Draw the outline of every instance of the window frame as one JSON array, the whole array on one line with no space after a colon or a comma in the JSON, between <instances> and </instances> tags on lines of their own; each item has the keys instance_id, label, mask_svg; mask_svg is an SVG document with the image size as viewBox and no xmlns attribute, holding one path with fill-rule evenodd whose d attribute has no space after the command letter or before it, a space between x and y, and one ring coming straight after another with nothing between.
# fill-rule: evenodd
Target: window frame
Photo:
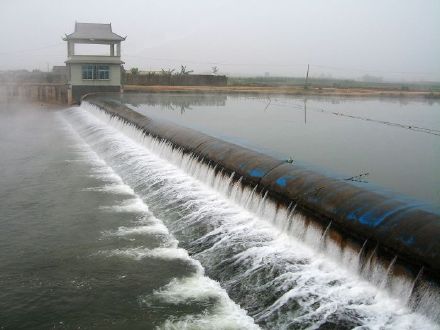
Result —
<instances>
[{"instance_id":1,"label":"window frame","mask_svg":"<svg viewBox=\"0 0 440 330\"><path fill-rule=\"evenodd\" d=\"M83 64L81 68L81 72L82 80L94 80L94 65L92 64Z\"/></svg>"},{"instance_id":2,"label":"window frame","mask_svg":"<svg viewBox=\"0 0 440 330\"><path fill-rule=\"evenodd\" d=\"M95 80L106 81L110 80L110 65L106 64L82 64L81 69L81 74L82 80Z\"/></svg>"},{"instance_id":3,"label":"window frame","mask_svg":"<svg viewBox=\"0 0 440 330\"><path fill-rule=\"evenodd\" d=\"M110 80L110 66L108 65L102 64L98 64L97 67L97 80ZM104 78L100 76L102 75L100 74L104 74Z\"/></svg>"}]
</instances>

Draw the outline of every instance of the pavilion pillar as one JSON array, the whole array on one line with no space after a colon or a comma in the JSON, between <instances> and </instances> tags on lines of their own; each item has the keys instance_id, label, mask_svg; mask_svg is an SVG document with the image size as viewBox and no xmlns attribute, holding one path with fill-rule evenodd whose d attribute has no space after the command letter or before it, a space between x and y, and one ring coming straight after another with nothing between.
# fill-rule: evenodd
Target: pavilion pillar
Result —
<instances>
[{"instance_id":1,"label":"pavilion pillar","mask_svg":"<svg viewBox=\"0 0 440 330\"><path fill-rule=\"evenodd\" d=\"M70 57L74 55L75 55L74 52L74 43L72 41L68 41L67 43L68 51L68 56Z\"/></svg>"}]
</instances>

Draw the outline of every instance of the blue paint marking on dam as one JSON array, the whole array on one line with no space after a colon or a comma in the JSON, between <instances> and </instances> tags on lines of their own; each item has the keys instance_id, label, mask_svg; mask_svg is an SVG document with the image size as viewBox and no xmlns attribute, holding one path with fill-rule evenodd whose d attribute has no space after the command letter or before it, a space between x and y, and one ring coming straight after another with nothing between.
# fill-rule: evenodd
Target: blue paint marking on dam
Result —
<instances>
[{"instance_id":1,"label":"blue paint marking on dam","mask_svg":"<svg viewBox=\"0 0 440 330\"><path fill-rule=\"evenodd\" d=\"M266 172L260 169L256 168L252 169L249 173L249 175L252 177L256 177L260 178L264 176Z\"/></svg>"},{"instance_id":2,"label":"blue paint marking on dam","mask_svg":"<svg viewBox=\"0 0 440 330\"><path fill-rule=\"evenodd\" d=\"M286 187L287 183L287 181L292 177L288 176L285 176L281 177L276 180L276 184L282 187Z\"/></svg>"},{"instance_id":3,"label":"blue paint marking on dam","mask_svg":"<svg viewBox=\"0 0 440 330\"><path fill-rule=\"evenodd\" d=\"M328 194L319 194L322 188L334 185L336 179L305 167L296 166L301 176L297 185L289 185L293 168L282 165L274 168L274 164L280 164L280 160L228 142L220 141L221 145L214 150L208 145L200 156L215 161L216 154L220 152L228 153L233 150L233 154L221 162L220 166L228 172L242 172L243 177L250 179L249 182L255 183L255 178L261 178L260 188L270 193L271 198L278 199L282 203L294 201L302 209L310 211L312 215L318 219L328 219L347 229L344 234L360 239L377 238L380 245L397 254L403 254L416 265L423 264L436 271L440 271L440 227L433 224L440 222L440 212L432 208L420 208L415 212L399 212L406 209L414 207L414 204L389 194L385 194L378 190L370 189L366 186L355 185L340 179L340 186L330 199L326 199ZM112 115L116 115L129 122L140 122L146 117L112 101L93 99L91 102ZM175 145L191 151L193 147L187 138L189 129L177 125L173 129L173 135L167 139ZM160 123L151 119L148 128L152 135L159 137L167 137L167 131L170 127L162 127ZM425 230L426 236L423 240L412 238L416 224L420 227L424 226L433 230ZM243 170L249 163L241 159L249 157L256 166L243 174ZM190 137L199 135L202 140L209 136L201 132L191 131ZM391 223L399 222L398 230L385 224L384 220ZM275 169L266 173L260 169ZM298 199L298 195L306 197ZM339 208L341 204L345 205Z\"/></svg>"},{"instance_id":4,"label":"blue paint marking on dam","mask_svg":"<svg viewBox=\"0 0 440 330\"><path fill-rule=\"evenodd\" d=\"M415 239L414 236L401 236L400 239L405 245L409 245L410 246L414 244L415 243Z\"/></svg>"}]
</instances>

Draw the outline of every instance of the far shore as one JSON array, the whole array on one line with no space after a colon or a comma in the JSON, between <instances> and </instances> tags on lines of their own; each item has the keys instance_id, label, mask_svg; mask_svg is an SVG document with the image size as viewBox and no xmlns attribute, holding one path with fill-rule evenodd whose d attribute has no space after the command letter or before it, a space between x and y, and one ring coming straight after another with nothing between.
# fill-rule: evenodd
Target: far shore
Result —
<instances>
[{"instance_id":1,"label":"far shore","mask_svg":"<svg viewBox=\"0 0 440 330\"><path fill-rule=\"evenodd\" d=\"M301 86L277 86L273 87L267 86L162 86L125 85L123 90L133 92L182 92L213 93L237 93L277 95L318 96L358 97L382 97L405 98L415 98L436 99L440 99L440 92L423 91L411 90L412 91L401 90L370 88L335 88L325 87L321 88L315 87L310 87L307 89Z\"/></svg>"}]
</instances>

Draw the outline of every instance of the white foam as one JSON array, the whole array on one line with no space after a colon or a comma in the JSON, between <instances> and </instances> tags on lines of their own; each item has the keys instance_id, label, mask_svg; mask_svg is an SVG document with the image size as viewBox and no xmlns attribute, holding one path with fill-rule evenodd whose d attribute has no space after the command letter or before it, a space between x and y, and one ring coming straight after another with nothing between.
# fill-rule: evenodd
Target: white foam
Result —
<instances>
[{"instance_id":1,"label":"white foam","mask_svg":"<svg viewBox=\"0 0 440 330\"><path fill-rule=\"evenodd\" d=\"M150 210L148 210L148 206L138 197L135 198L126 200L122 202L119 205L103 206L100 207L101 210L111 212L120 212L141 213L146 213Z\"/></svg>"},{"instance_id":2,"label":"white foam","mask_svg":"<svg viewBox=\"0 0 440 330\"><path fill-rule=\"evenodd\" d=\"M109 251L103 251L100 253L109 256L115 256L126 257L135 260L141 260L145 258L161 259L166 260L183 260L193 264L200 268L199 271L203 273L202 268L198 262L190 258L187 251L181 248L175 248L161 247L152 249L141 247L134 248L120 249L116 249Z\"/></svg>"},{"instance_id":3,"label":"white foam","mask_svg":"<svg viewBox=\"0 0 440 330\"><path fill-rule=\"evenodd\" d=\"M122 181L118 175L112 172L103 171L103 172L96 171L95 174L90 174L89 177L94 178L99 180L104 181L115 183L122 183Z\"/></svg>"},{"instance_id":4,"label":"white foam","mask_svg":"<svg viewBox=\"0 0 440 330\"><path fill-rule=\"evenodd\" d=\"M85 188L84 191L104 192L109 193L115 194L130 195L135 195L135 194L132 188L127 185L123 184L110 184L100 187L93 187Z\"/></svg>"},{"instance_id":5,"label":"white foam","mask_svg":"<svg viewBox=\"0 0 440 330\"><path fill-rule=\"evenodd\" d=\"M169 231L166 226L161 223L154 223L156 224L131 227L127 227L121 226L115 231L111 231L105 232L105 235L110 236L120 236L139 235L143 235L147 234L152 235L170 235Z\"/></svg>"},{"instance_id":6,"label":"white foam","mask_svg":"<svg viewBox=\"0 0 440 330\"><path fill-rule=\"evenodd\" d=\"M154 292L155 298L160 299L168 303L175 304L187 303L212 299L216 301L213 309L198 315L188 315L177 320L168 320L160 327L163 329L253 329L259 329L250 316L237 305L230 300L228 295L224 289L215 281L204 276L196 275L195 276L172 280L168 285Z\"/></svg>"},{"instance_id":7,"label":"white foam","mask_svg":"<svg viewBox=\"0 0 440 330\"><path fill-rule=\"evenodd\" d=\"M101 111L92 109L97 116L118 129L114 129L95 119L85 112L75 112L75 118L81 130L87 132L89 127L100 126L100 136L105 149L101 149L106 158L118 167L118 172L132 187L145 185L156 189L144 189L149 199L158 200L167 207L181 207L185 215L173 224L173 231L181 231L199 224L209 225L212 230L197 239L196 243L210 242L215 237L215 243L208 249L204 250L196 256L208 267L216 267L219 262L230 262L245 269L230 277L227 284L250 283L256 291L267 286L282 294L273 304L262 309L256 316L259 320L266 320L277 314L279 318L273 321L275 327L284 327L295 322L311 323L317 326L340 310L351 314L367 328L390 328L413 329L423 324L431 330L438 327L424 317L405 308L405 302L391 296L386 292L361 278L349 268L334 261L341 257L351 260L338 251L333 258L319 249L321 233L311 226L306 227L299 216L291 216L288 226L279 222L280 213L269 202L236 184L231 187L232 176L215 175L214 169L201 166L195 159L173 150L165 143L146 137L138 130L114 118L110 119ZM279 269L280 273L268 281L263 278L261 283L255 284L253 276L261 269ZM292 299L300 304L300 313L293 320L282 312ZM248 246L242 251L219 260L218 255L236 244ZM195 180L170 162L174 162L206 183ZM250 212L239 206L243 200L256 211ZM102 148L99 143L95 143L96 149ZM142 144L155 152L147 151ZM169 160L164 162L158 155ZM88 140L97 141L94 136ZM224 195L228 195L230 199L225 199ZM192 317L185 321L192 322ZM138 251L132 255L139 255ZM286 227L290 228L287 234Z\"/></svg>"}]
</instances>

